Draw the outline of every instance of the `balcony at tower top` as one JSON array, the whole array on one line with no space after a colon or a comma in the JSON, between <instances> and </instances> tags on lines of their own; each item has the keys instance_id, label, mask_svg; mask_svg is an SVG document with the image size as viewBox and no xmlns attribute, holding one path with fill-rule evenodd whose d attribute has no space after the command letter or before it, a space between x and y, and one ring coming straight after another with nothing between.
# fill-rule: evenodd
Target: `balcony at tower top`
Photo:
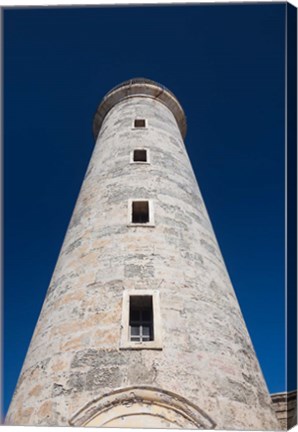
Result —
<instances>
[{"instance_id":1,"label":"balcony at tower top","mask_svg":"<svg viewBox=\"0 0 298 432\"><path fill-rule=\"evenodd\" d=\"M173 93L164 86L156 82L146 78L133 78L135 79L128 80L113 88L107 93L99 105L94 118L93 125L93 132L95 139L97 138L100 128L105 117L112 107L123 100L134 96L147 97L157 100L167 106L173 114L176 120L183 138L185 138L187 126L186 125L186 117L182 107Z\"/></svg>"}]
</instances>

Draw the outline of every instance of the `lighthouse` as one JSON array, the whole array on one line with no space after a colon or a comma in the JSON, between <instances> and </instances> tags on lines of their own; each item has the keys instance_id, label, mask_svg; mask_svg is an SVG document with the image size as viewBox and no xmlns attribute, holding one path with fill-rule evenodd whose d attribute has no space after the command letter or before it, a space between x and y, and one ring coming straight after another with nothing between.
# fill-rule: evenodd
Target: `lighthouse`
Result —
<instances>
[{"instance_id":1,"label":"lighthouse","mask_svg":"<svg viewBox=\"0 0 298 432\"><path fill-rule=\"evenodd\" d=\"M268 391L229 277L185 148L186 120L183 109L174 94L161 84L140 77L125 82L109 91L100 104L94 117L93 130L96 143L27 354L5 422L13 425L78 426L204 429L274 430L279 428Z\"/></svg>"}]
</instances>

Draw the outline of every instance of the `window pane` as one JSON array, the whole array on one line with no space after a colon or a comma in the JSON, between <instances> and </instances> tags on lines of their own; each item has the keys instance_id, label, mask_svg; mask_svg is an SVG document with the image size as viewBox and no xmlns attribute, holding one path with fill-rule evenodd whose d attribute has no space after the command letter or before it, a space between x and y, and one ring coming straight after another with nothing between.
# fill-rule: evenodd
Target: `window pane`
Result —
<instances>
[{"instance_id":1,"label":"window pane","mask_svg":"<svg viewBox=\"0 0 298 432\"><path fill-rule=\"evenodd\" d=\"M140 327L138 326L132 326L131 329L131 334L132 336L139 335L140 333Z\"/></svg>"},{"instance_id":2,"label":"window pane","mask_svg":"<svg viewBox=\"0 0 298 432\"><path fill-rule=\"evenodd\" d=\"M151 311L150 309L146 309L142 311L142 320L145 321L151 321Z\"/></svg>"},{"instance_id":3,"label":"window pane","mask_svg":"<svg viewBox=\"0 0 298 432\"><path fill-rule=\"evenodd\" d=\"M130 317L131 321L140 321L140 311L135 309L131 309L130 313Z\"/></svg>"},{"instance_id":4,"label":"window pane","mask_svg":"<svg viewBox=\"0 0 298 432\"><path fill-rule=\"evenodd\" d=\"M134 161L137 162L146 162L147 160L147 151L145 150L139 149L141 150L134 150Z\"/></svg>"},{"instance_id":5,"label":"window pane","mask_svg":"<svg viewBox=\"0 0 298 432\"><path fill-rule=\"evenodd\" d=\"M132 222L135 223L145 223L149 222L149 205L148 201L136 201L132 203Z\"/></svg>"},{"instance_id":6,"label":"window pane","mask_svg":"<svg viewBox=\"0 0 298 432\"><path fill-rule=\"evenodd\" d=\"M149 336L150 334L150 327L148 326L143 326L143 335L145 336Z\"/></svg>"},{"instance_id":7,"label":"window pane","mask_svg":"<svg viewBox=\"0 0 298 432\"><path fill-rule=\"evenodd\" d=\"M141 341L141 340L140 336L131 336L131 341Z\"/></svg>"},{"instance_id":8,"label":"window pane","mask_svg":"<svg viewBox=\"0 0 298 432\"><path fill-rule=\"evenodd\" d=\"M139 127L145 127L146 125L145 119L135 119L134 124L134 125L136 128Z\"/></svg>"},{"instance_id":9,"label":"window pane","mask_svg":"<svg viewBox=\"0 0 298 432\"><path fill-rule=\"evenodd\" d=\"M153 329L153 319L152 300L152 296L146 295L144 296L130 296L130 314L129 318L130 334L130 340L135 342L150 341L154 340Z\"/></svg>"}]
</instances>

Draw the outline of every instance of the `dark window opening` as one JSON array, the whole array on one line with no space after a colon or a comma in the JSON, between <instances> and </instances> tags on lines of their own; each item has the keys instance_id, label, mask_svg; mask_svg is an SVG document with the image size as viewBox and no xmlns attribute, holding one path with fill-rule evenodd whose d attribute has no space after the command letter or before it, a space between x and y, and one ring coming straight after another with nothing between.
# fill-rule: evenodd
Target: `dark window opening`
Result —
<instances>
[{"instance_id":1,"label":"dark window opening","mask_svg":"<svg viewBox=\"0 0 298 432\"><path fill-rule=\"evenodd\" d=\"M136 201L132 203L132 223L145 223L149 222L149 202L147 201Z\"/></svg>"},{"instance_id":2,"label":"dark window opening","mask_svg":"<svg viewBox=\"0 0 298 432\"><path fill-rule=\"evenodd\" d=\"M137 342L143 342L150 341L154 340L153 329L153 317L152 296L130 296L129 327L130 325L130 340Z\"/></svg>"},{"instance_id":3,"label":"dark window opening","mask_svg":"<svg viewBox=\"0 0 298 432\"><path fill-rule=\"evenodd\" d=\"M134 127L137 128L145 128L146 126L146 120L144 119L135 119L134 122Z\"/></svg>"},{"instance_id":4,"label":"dark window opening","mask_svg":"<svg viewBox=\"0 0 298 432\"><path fill-rule=\"evenodd\" d=\"M134 150L133 157L134 162L147 162L147 151L142 149L138 149L140 150Z\"/></svg>"}]
</instances>

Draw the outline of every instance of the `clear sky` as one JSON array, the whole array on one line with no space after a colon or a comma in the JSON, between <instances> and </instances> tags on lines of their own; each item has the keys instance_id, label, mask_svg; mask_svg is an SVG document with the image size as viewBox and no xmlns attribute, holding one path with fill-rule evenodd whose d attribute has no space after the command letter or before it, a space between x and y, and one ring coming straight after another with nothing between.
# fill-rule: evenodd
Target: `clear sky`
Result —
<instances>
[{"instance_id":1,"label":"clear sky","mask_svg":"<svg viewBox=\"0 0 298 432\"><path fill-rule=\"evenodd\" d=\"M9 9L4 11L4 288L4 334L3 341L4 363L4 412L8 406L26 353L93 148L92 123L94 112L105 93L124 80L141 76L160 82L174 92L185 110L188 122L186 145L219 243L270 392L285 391L284 330L284 90L285 4L262 4L175 6Z\"/></svg>"}]
</instances>

